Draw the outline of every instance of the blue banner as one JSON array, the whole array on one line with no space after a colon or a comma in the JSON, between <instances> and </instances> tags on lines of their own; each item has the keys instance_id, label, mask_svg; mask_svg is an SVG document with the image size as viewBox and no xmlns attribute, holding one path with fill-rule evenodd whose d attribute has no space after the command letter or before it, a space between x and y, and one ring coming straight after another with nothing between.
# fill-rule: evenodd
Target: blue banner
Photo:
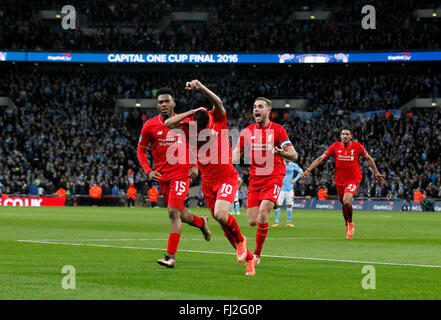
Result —
<instances>
[{"instance_id":1,"label":"blue banner","mask_svg":"<svg viewBox=\"0 0 441 320\"><path fill-rule=\"evenodd\" d=\"M26 52L22 52L4 51L0 51L0 62L3 61L27 61L26 58Z\"/></svg>"},{"instance_id":2,"label":"blue banner","mask_svg":"<svg viewBox=\"0 0 441 320\"><path fill-rule=\"evenodd\" d=\"M400 200L387 201L385 200L353 200L352 206L355 211L402 211L403 207L405 204L409 207L409 211L422 212L420 204L413 202L407 202ZM316 210L341 210L342 207L340 202L337 200L320 200L308 198L300 198L296 197L293 206L293 210L313 209ZM437 212L441 212L441 202L433 202L433 211ZM285 209L285 205L283 208Z\"/></svg>"},{"instance_id":3,"label":"blue banner","mask_svg":"<svg viewBox=\"0 0 441 320\"><path fill-rule=\"evenodd\" d=\"M198 53L91 53L69 52L36 52L30 51L26 52L0 51L0 61L23 61L46 62L66 62L89 63L174 63L203 64L207 63L212 64L235 63L262 63L277 64L290 63L294 64L301 63L313 64L320 63L339 63L384 62L425 61L441 61L441 51L432 51L410 52L405 51L391 52L351 53L309 53L305 54L287 53L261 54L250 54L212 53L208 54Z\"/></svg>"}]
</instances>

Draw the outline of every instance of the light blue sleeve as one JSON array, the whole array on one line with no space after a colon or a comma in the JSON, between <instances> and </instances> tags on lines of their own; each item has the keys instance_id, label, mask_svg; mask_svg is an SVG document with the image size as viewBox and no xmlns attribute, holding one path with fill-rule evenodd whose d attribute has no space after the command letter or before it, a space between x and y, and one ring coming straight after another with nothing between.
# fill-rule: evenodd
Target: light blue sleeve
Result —
<instances>
[{"instance_id":1,"label":"light blue sleeve","mask_svg":"<svg viewBox=\"0 0 441 320\"><path fill-rule=\"evenodd\" d=\"M295 163L293 163L294 171L298 172L297 173L296 178L295 176L294 180L296 183L300 178L304 171Z\"/></svg>"}]
</instances>

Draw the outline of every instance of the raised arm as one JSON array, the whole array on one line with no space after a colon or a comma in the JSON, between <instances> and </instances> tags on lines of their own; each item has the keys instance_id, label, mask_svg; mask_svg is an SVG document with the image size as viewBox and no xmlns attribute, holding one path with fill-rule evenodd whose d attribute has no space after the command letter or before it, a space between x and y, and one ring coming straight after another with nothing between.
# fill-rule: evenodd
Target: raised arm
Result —
<instances>
[{"instance_id":1,"label":"raised arm","mask_svg":"<svg viewBox=\"0 0 441 320\"><path fill-rule=\"evenodd\" d=\"M385 180L383 175L379 173L379 172L376 165L374 160L370 155L366 153L365 157L364 157L367 161L368 164L372 170L377 181L379 183L382 185L383 185L387 184L386 180Z\"/></svg>"},{"instance_id":2,"label":"raised arm","mask_svg":"<svg viewBox=\"0 0 441 320\"><path fill-rule=\"evenodd\" d=\"M204 94L204 95L210 102L214 107L215 111L213 112L217 115L223 116L226 112L222 102L220 98L213 92L201 83L201 82L197 80L193 80L191 81L186 83L186 85L185 89L188 90L192 90L199 91Z\"/></svg>"},{"instance_id":3,"label":"raised arm","mask_svg":"<svg viewBox=\"0 0 441 320\"><path fill-rule=\"evenodd\" d=\"M179 114L177 114L166 120L164 124L170 129L175 129L180 127L180 125L181 121L188 117L193 115L195 113L200 110L206 110L205 108L201 107L201 108L189 110L189 111Z\"/></svg>"},{"instance_id":4,"label":"raised arm","mask_svg":"<svg viewBox=\"0 0 441 320\"><path fill-rule=\"evenodd\" d=\"M315 159L311 164L304 172L301 177L303 179L309 175L311 171L317 167L324 161L328 158L325 154L322 154L322 155Z\"/></svg>"}]
</instances>

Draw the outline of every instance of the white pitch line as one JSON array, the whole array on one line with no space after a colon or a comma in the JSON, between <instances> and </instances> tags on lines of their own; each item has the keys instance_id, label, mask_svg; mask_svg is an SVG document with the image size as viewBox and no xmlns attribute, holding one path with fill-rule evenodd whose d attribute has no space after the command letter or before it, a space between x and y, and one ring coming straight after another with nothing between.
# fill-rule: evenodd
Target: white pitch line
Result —
<instances>
[{"instance_id":1,"label":"white pitch line","mask_svg":"<svg viewBox=\"0 0 441 320\"><path fill-rule=\"evenodd\" d=\"M82 241L101 241L105 242L110 241L168 241L168 238L135 238L130 239L126 238L117 239L119 238L111 239L106 239L102 238L100 239L47 239L31 240L34 241L47 241L51 242L70 241L75 241L73 242ZM341 240L341 238L266 238L266 240ZM207 241L202 238L198 238L190 239L181 238L181 241ZM213 239L210 241L225 241L225 239ZM28 240L22 239L16 241L32 241Z\"/></svg>"},{"instance_id":2,"label":"white pitch line","mask_svg":"<svg viewBox=\"0 0 441 320\"><path fill-rule=\"evenodd\" d=\"M301 257L289 256L267 255L262 255L262 257L287 259L306 260L320 261L339 262L347 263L364 264L388 265L393 266L421 267L428 268L441 268L441 265L433 265L411 264L407 264L387 262L362 261L352 260L335 259L321 258ZM15 241L22 242L44 244L54 244L61 245L82 246L95 247L116 248L127 249L144 250L148 250L163 251L165 248L150 248L127 246L120 246L97 244L72 243L62 242L41 241L31 240L17 240ZM216 254L231 255L235 255L235 253L225 252L208 251L190 250L184 250L180 249L179 252L197 253Z\"/></svg>"}]
</instances>

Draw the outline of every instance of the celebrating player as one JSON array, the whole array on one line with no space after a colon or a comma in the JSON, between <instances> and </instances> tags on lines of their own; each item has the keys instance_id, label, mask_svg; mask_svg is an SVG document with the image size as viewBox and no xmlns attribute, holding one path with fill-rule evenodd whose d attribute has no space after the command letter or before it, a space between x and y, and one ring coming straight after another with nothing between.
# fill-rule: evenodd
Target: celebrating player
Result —
<instances>
[{"instance_id":1,"label":"celebrating player","mask_svg":"<svg viewBox=\"0 0 441 320\"><path fill-rule=\"evenodd\" d=\"M248 188L247 209L247 213L248 221L251 226L257 226L255 250L254 254L259 264L261 252L268 232L268 217L277 201L282 184L286 171L285 165L283 159L287 159L293 161L297 160L297 154L283 126L273 123L269 118L271 112L272 106L271 100L259 96L254 102L253 111L255 122L244 129L240 135L239 142L235 148L233 155L233 162L238 163L241 157L245 155L246 159L251 159L250 175Z\"/></svg>"},{"instance_id":2,"label":"celebrating player","mask_svg":"<svg viewBox=\"0 0 441 320\"><path fill-rule=\"evenodd\" d=\"M209 111L203 108L194 109L184 113L176 115L164 122L170 128L180 128L186 135L192 154L196 155L197 163L201 173L203 196L214 218L219 222L227 238L236 250L238 262L246 261L246 275L254 275L256 259L247 248L246 239L241 233L235 218L230 213L230 208L238 188L238 174L232 163L232 153L228 135L226 111L220 98L197 80L186 83L186 90L194 90L202 92L214 107ZM205 137L206 141L201 141L201 137Z\"/></svg>"},{"instance_id":3,"label":"celebrating player","mask_svg":"<svg viewBox=\"0 0 441 320\"><path fill-rule=\"evenodd\" d=\"M171 268L175 266L175 256L179 242L183 222L196 227L200 228L204 236L205 240L209 241L211 236L206 216L200 217L196 216L189 210L185 208L184 204L189 190L190 180L198 175L198 168L190 165L188 161L183 161L176 163L175 159L168 159L168 151L170 147L177 147L182 152L175 152L173 156L183 154L188 159L188 152L185 144L180 137L172 131L168 129L164 122L174 114L174 109L175 105L174 94L171 89L165 88L157 91L157 106L160 114L146 121L142 129L138 144L137 153L140 164L147 174L149 180L159 182L161 191L168 209L170 221L170 232L167 249L167 253L163 259L158 260L158 264ZM150 143L155 166L154 171L150 166L146 154L147 147Z\"/></svg>"},{"instance_id":4,"label":"celebrating player","mask_svg":"<svg viewBox=\"0 0 441 320\"><path fill-rule=\"evenodd\" d=\"M352 141L352 134L350 129L343 129L341 132L341 142L335 142L328 148L326 152L312 162L310 166L305 171L302 176L302 179L309 175L312 170L317 167L326 159L332 155L335 163L335 179L339 201L342 203L342 208L343 216L345 220L347 239L351 239L354 233L354 225L352 219L353 210L352 205L352 201L358 187L362 179L362 175L359 162L359 155L365 159L372 170L377 181L382 185L386 184L384 176L380 174L372 157L367 152L361 143Z\"/></svg>"},{"instance_id":5,"label":"celebrating player","mask_svg":"<svg viewBox=\"0 0 441 320\"><path fill-rule=\"evenodd\" d=\"M283 184L281 190L278 200L278 207L275 211L275 223L271 226L275 227L279 227L279 220L281 211L281 207L286 200L287 212L287 227L294 227L294 224L291 223L292 212L292 208L294 199L294 185L300 178L304 171L295 163L285 159L286 174L283 180ZM295 172L297 172L297 176L293 178Z\"/></svg>"}]
</instances>

